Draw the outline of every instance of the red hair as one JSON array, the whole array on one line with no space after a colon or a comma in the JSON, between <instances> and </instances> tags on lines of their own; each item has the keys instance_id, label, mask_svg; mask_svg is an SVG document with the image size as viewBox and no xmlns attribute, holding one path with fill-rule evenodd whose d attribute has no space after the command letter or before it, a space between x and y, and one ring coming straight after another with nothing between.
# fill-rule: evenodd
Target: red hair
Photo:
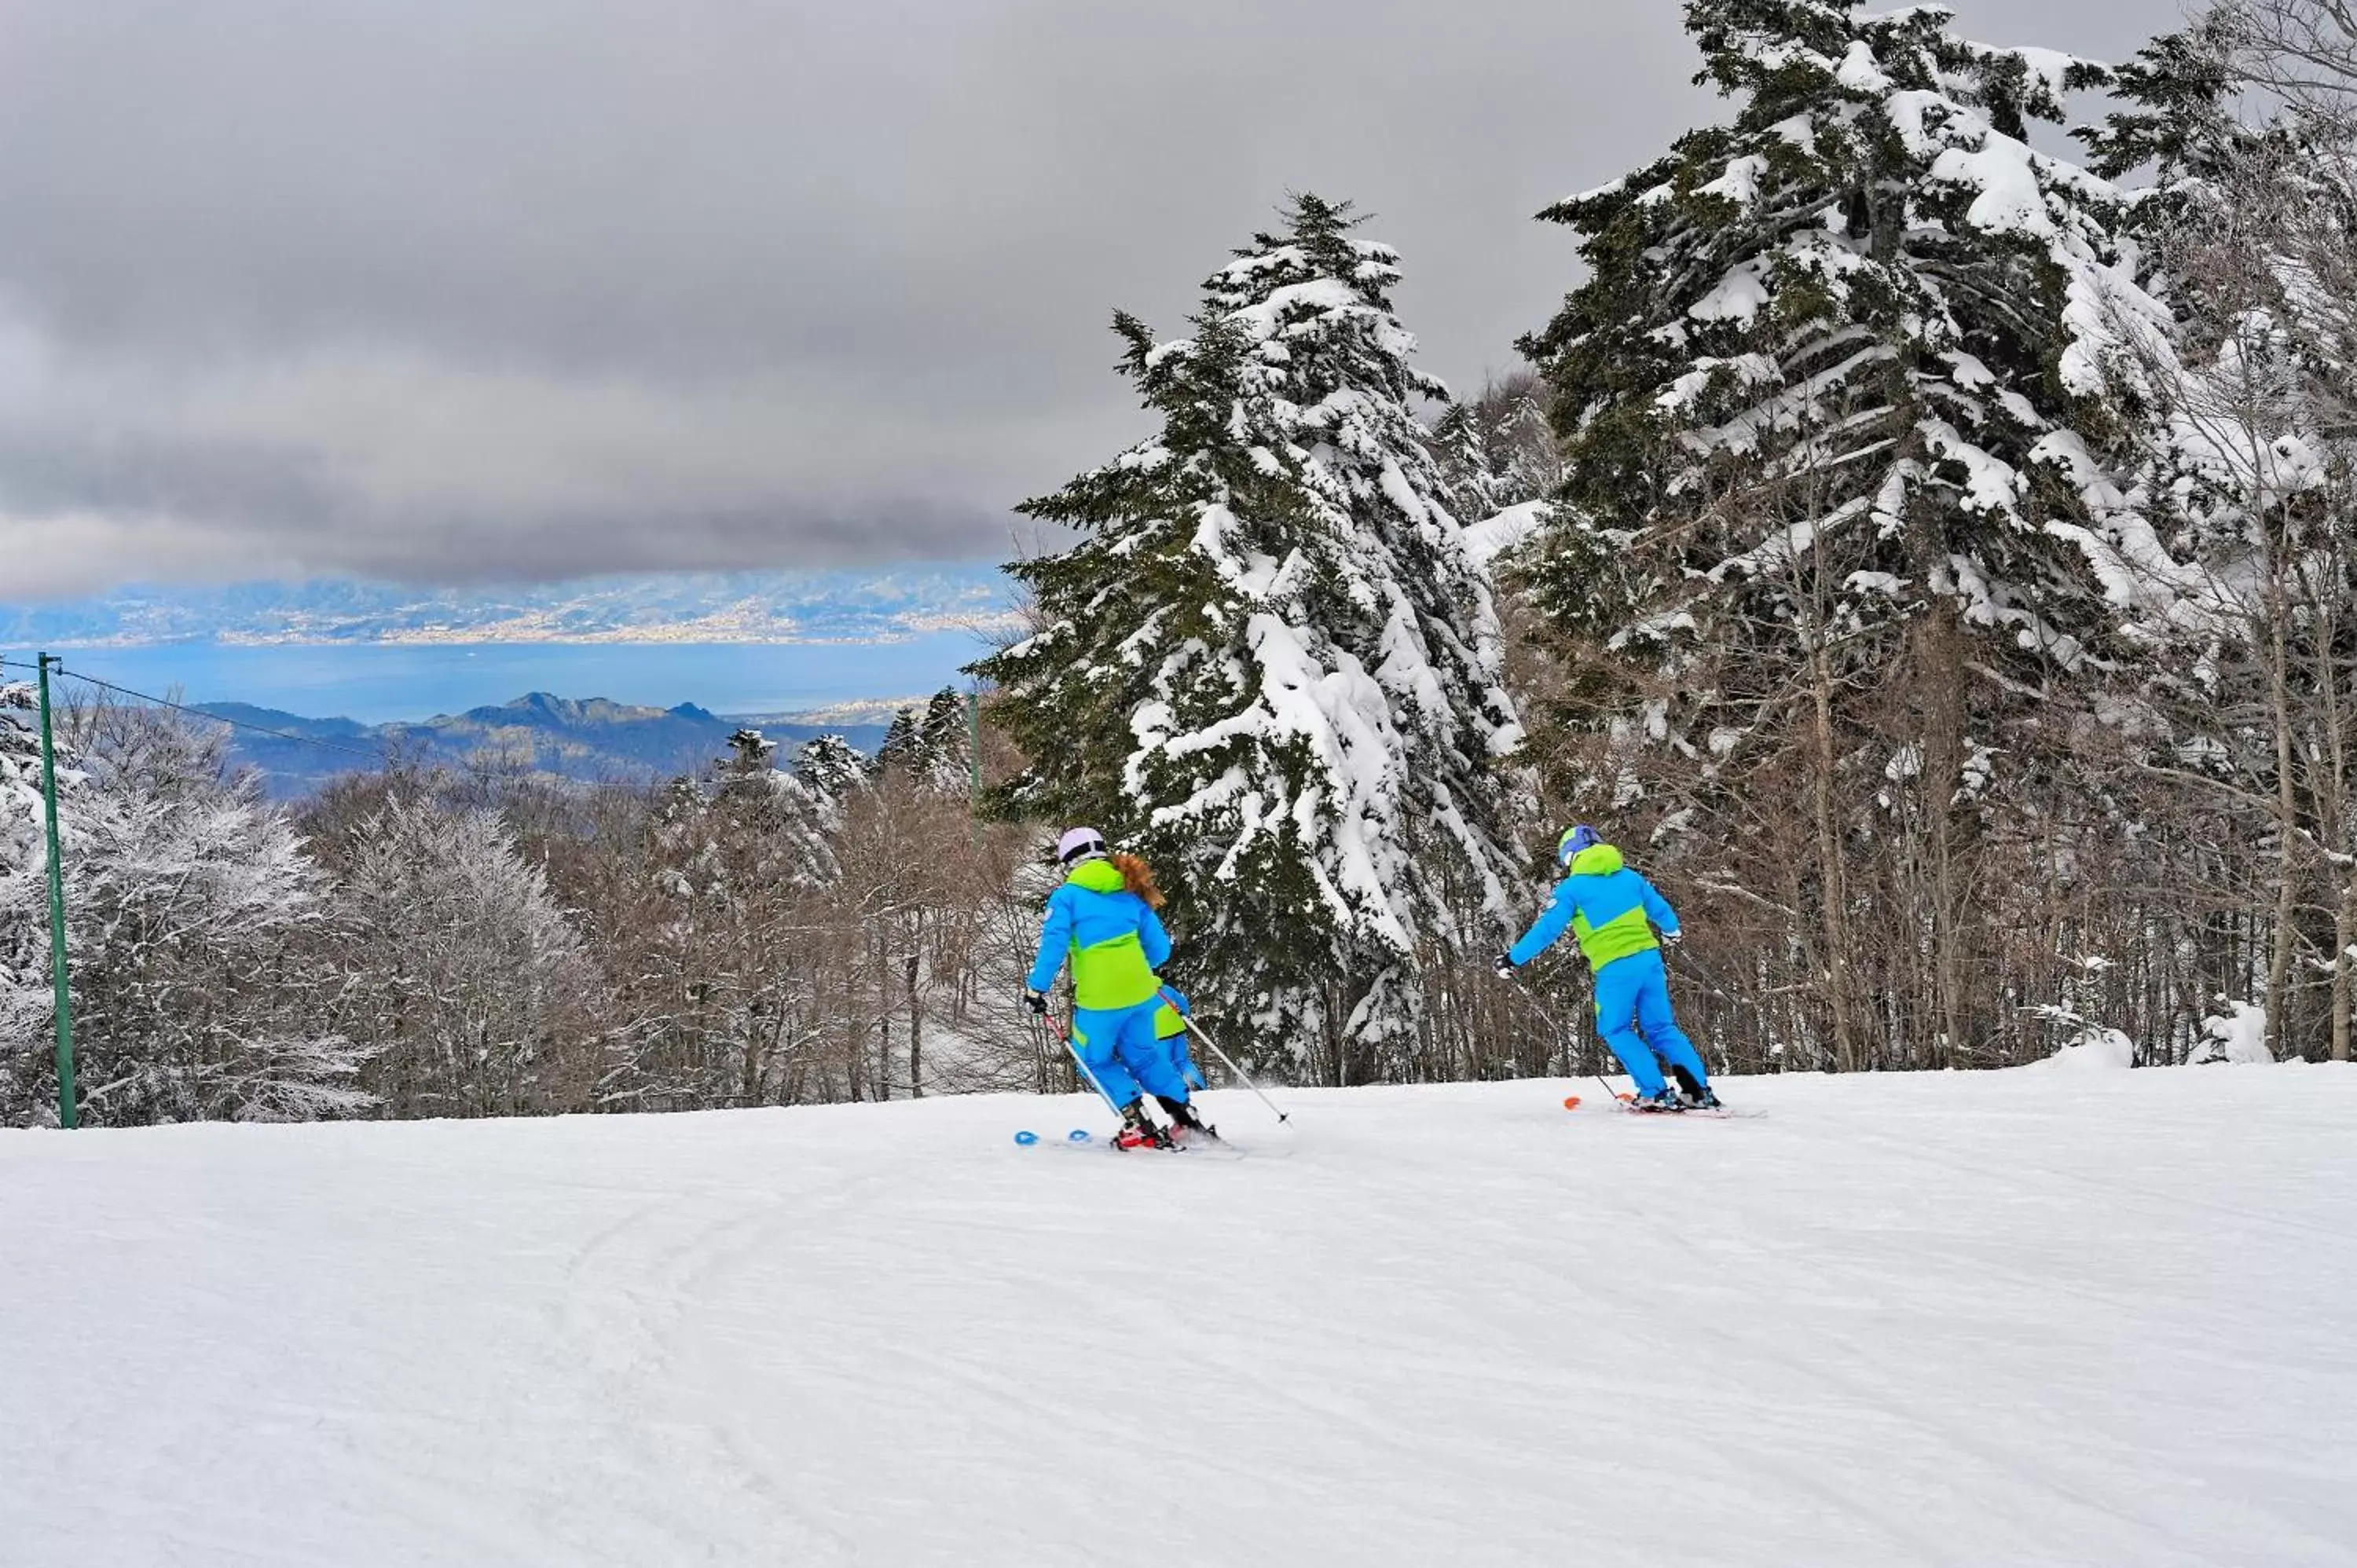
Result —
<instances>
[{"instance_id":1,"label":"red hair","mask_svg":"<svg viewBox=\"0 0 2357 1568\"><path fill-rule=\"evenodd\" d=\"M1121 874L1125 889L1141 899L1153 908L1159 909L1165 902L1165 897L1157 885L1153 870L1140 856L1125 853L1116 853L1108 856L1109 863Z\"/></svg>"}]
</instances>

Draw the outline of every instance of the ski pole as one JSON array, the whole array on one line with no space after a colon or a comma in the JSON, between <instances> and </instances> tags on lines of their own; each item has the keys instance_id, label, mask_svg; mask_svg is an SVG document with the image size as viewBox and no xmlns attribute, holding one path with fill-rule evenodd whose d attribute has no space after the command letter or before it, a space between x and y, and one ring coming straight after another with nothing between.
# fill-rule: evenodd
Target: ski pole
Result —
<instances>
[{"instance_id":1,"label":"ski pole","mask_svg":"<svg viewBox=\"0 0 2357 1568\"><path fill-rule=\"evenodd\" d=\"M1572 1057L1572 1048L1559 1022L1530 995L1518 971L1513 979L1513 993L1526 1006L1536 1007L1546 1021L1549 1028L1563 1044L1566 1067L1568 1070ZM1609 1098L1617 1101L1624 1098L1612 1087L1601 1072L1592 1074Z\"/></svg>"},{"instance_id":2,"label":"ski pole","mask_svg":"<svg viewBox=\"0 0 2357 1568\"><path fill-rule=\"evenodd\" d=\"M1725 983L1723 974L1713 966L1706 964L1682 944L1675 944L1672 949L1677 955L1676 969L1686 978L1696 982L1726 1001L1739 1007L1743 1004L1743 999Z\"/></svg>"},{"instance_id":3,"label":"ski pole","mask_svg":"<svg viewBox=\"0 0 2357 1568\"><path fill-rule=\"evenodd\" d=\"M1677 968L1682 978L1697 980L1709 991L1738 1009L1744 1008L1743 999L1723 983L1723 976L1717 969L1703 962L1681 943L1668 944L1668 950L1674 950L1678 957ZM1699 1058L1703 1052L1698 1044L1695 1048ZM1681 1082L1685 1079L1682 1072Z\"/></svg>"},{"instance_id":4,"label":"ski pole","mask_svg":"<svg viewBox=\"0 0 2357 1568\"><path fill-rule=\"evenodd\" d=\"M1269 1098L1227 1053L1195 1024L1190 1015L1179 1008L1169 992L1160 992L1163 1001L1178 1014L1186 1028L1213 1052L1247 1088L1251 1090L1282 1123L1289 1122L1289 1114L1278 1109Z\"/></svg>"},{"instance_id":5,"label":"ski pole","mask_svg":"<svg viewBox=\"0 0 2357 1568\"><path fill-rule=\"evenodd\" d=\"M1561 1022L1532 994L1520 969L1516 969L1507 979L1510 995L1513 995L1517 1008L1536 1013L1544 1034L1553 1037L1545 1065L1552 1066L1555 1046L1561 1047L1566 1076L1570 1076L1573 1063L1573 1049Z\"/></svg>"}]
</instances>

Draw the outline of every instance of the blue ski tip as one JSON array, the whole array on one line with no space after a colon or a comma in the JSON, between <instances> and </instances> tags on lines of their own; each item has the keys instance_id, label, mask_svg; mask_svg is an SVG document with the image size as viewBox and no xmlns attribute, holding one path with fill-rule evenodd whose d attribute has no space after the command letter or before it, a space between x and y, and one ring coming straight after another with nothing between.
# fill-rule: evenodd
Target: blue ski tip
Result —
<instances>
[{"instance_id":1,"label":"blue ski tip","mask_svg":"<svg viewBox=\"0 0 2357 1568\"><path fill-rule=\"evenodd\" d=\"M1075 1129L1068 1133L1068 1141L1074 1143L1084 1143L1091 1140L1092 1135L1086 1129Z\"/></svg>"},{"instance_id":2,"label":"blue ski tip","mask_svg":"<svg viewBox=\"0 0 2357 1568\"><path fill-rule=\"evenodd\" d=\"M1028 1131L1017 1131L1014 1135L1014 1142L1019 1145L1028 1146L1039 1141L1037 1133Z\"/></svg>"}]
</instances>

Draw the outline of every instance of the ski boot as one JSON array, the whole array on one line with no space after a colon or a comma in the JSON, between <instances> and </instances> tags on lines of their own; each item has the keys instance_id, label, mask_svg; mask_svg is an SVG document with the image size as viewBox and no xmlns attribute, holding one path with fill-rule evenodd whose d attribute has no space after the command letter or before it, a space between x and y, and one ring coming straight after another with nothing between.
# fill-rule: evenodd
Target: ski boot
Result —
<instances>
[{"instance_id":1,"label":"ski boot","mask_svg":"<svg viewBox=\"0 0 2357 1568\"><path fill-rule=\"evenodd\" d=\"M1640 1094L1626 1103L1631 1112L1641 1113L1661 1113L1680 1112L1686 1109L1685 1103L1675 1089L1664 1085L1663 1090L1648 1094Z\"/></svg>"},{"instance_id":2,"label":"ski boot","mask_svg":"<svg viewBox=\"0 0 2357 1568\"><path fill-rule=\"evenodd\" d=\"M1216 1141L1218 1136L1216 1128L1202 1121L1190 1101L1157 1094L1156 1099L1171 1121L1170 1134L1176 1140L1192 1134Z\"/></svg>"},{"instance_id":3,"label":"ski boot","mask_svg":"<svg viewBox=\"0 0 2357 1568\"><path fill-rule=\"evenodd\" d=\"M1153 1149L1168 1149L1174 1146L1170 1134L1146 1116L1140 1101L1134 1101L1121 1109L1122 1125L1113 1141L1116 1150Z\"/></svg>"},{"instance_id":4,"label":"ski boot","mask_svg":"<svg viewBox=\"0 0 2357 1568\"><path fill-rule=\"evenodd\" d=\"M1668 1092L1682 1093L1682 1109L1703 1110L1724 1109L1719 1100L1708 1086L1695 1079L1689 1070L1680 1066L1672 1065L1668 1070L1674 1082Z\"/></svg>"}]
</instances>

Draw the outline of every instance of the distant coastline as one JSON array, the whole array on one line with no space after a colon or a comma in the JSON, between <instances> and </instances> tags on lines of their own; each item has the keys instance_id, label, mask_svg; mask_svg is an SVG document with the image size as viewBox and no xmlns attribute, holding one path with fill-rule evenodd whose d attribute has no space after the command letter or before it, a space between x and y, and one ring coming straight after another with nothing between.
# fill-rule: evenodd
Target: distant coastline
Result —
<instances>
[{"instance_id":1,"label":"distant coastline","mask_svg":"<svg viewBox=\"0 0 2357 1568\"><path fill-rule=\"evenodd\" d=\"M660 710L689 705L724 715L842 715L838 723L882 722L899 700L965 682L960 669L988 650L985 636L961 629L886 638L790 643L541 640L511 643L383 639L317 642L43 643L63 656L67 671L148 694L199 704L238 703L318 720L343 719L365 725L415 723L512 702L519 693L543 693ZM0 641L0 650L27 656L35 644Z\"/></svg>"}]
</instances>

